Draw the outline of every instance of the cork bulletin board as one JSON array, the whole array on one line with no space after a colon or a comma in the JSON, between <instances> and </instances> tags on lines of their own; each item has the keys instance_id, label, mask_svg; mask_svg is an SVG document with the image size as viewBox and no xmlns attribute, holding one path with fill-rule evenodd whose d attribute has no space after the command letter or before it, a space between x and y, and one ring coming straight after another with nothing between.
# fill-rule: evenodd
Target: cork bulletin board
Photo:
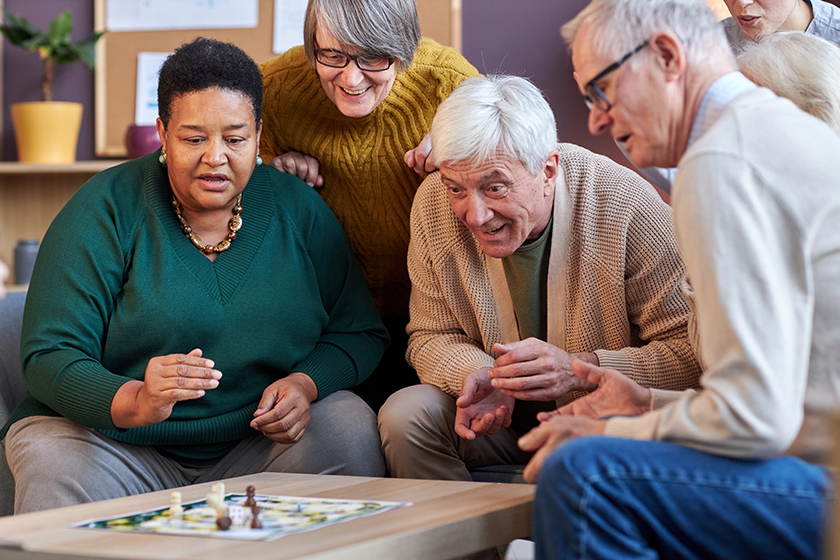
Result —
<instances>
[{"instance_id":1,"label":"cork bulletin board","mask_svg":"<svg viewBox=\"0 0 840 560\"><path fill-rule=\"evenodd\" d=\"M141 52L170 52L182 44L199 36L210 37L237 44L259 64L277 55L272 50L274 0L259 0L258 24L256 28L236 29L139 31L106 33L97 45L97 59L95 79L95 152L98 157L126 157L124 138L128 126L134 122L137 69L137 55ZM460 0L416 0L422 35L460 50ZM105 30L106 14L106 0L95 0L95 30Z\"/></svg>"}]
</instances>

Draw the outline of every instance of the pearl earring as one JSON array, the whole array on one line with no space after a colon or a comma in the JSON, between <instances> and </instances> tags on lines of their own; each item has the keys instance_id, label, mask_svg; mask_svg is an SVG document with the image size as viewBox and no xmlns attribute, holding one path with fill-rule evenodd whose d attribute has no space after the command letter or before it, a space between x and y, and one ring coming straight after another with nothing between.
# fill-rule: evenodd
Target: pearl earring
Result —
<instances>
[{"instance_id":1,"label":"pearl earring","mask_svg":"<svg viewBox=\"0 0 840 560\"><path fill-rule=\"evenodd\" d=\"M256 166L259 166L263 164L263 160L258 154L256 157Z\"/></svg>"},{"instance_id":2,"label":"pearl earring","mask_svg":"<svg viewBox=\"0 0 840 560\"><path fill-rule=\"evenodd\" d=\"M165 152L161 152L161 153L158 158L160 163L163 167L167 167L166 155Z\"/></svg>"}]
</instances>

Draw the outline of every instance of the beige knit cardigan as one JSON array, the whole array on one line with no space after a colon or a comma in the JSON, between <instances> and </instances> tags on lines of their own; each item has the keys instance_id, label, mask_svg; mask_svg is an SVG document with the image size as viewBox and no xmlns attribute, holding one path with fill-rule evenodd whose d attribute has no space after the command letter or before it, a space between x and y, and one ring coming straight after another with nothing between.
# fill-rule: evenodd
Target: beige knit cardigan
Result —
<instances>
[{"instance_id":1,"label":"beige knit cardigan","mask_svg":"<svg viewBox=\"0 0 840 560\"><path fill-rule=\"evenodd\" d=\"M571 353L595 351L602 366L619 370L644 386L675 390L697 387L700 371L686 331L690 312L679 287L685 271L673 237L670 209L641 177L607 158L570 144L558 145L561 171L556 184L548 277L548 342ZM520 340L501 260L486 256L473 236L452 211L438 171L428 177L419 188L412 208L408 268L412 284L407 359L423 381L457 397L464 377L480 367L491 366L497 356L491 349L494 343Z\"/></svg>"}]
</instances>

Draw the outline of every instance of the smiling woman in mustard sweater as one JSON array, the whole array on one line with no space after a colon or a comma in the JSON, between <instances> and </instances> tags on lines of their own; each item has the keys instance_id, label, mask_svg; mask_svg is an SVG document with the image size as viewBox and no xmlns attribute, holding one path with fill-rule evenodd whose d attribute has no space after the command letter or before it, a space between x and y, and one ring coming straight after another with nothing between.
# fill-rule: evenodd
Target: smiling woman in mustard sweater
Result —
<instances>
[{"instance_id":1,"label":"smiling woman in mustard sweater","mask_svg":"<svg viewBox=\"0 0 840 560\"><path fill-rule=\"evenodd\" d=\"M423 178L404 163L404 154L417 146L429 130L437 108L463 80L479 74L457 51L421 37L414 0L309 0L304 29L304 43L261 65L265 96L264 129L260 145L261 156L279 169L295 174L313 186L336 215L358 257L372 295L393 341L380 365L359 393L376 410L393 391L419 380L405 361L410 284L406 264L409 236L409 217L414 195Z\"/></svg>"}]
</instances>

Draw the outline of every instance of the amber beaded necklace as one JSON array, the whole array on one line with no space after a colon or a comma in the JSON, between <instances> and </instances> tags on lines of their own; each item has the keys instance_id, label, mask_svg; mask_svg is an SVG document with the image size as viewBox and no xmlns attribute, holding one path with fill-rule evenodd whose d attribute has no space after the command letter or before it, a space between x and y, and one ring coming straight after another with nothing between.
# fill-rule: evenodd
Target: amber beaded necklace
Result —
<instances>
[{"instance_id":1,"label":"amber beaded necklace","mask_svg":"<svg viewBox=\"0 0 840 560\"><path fill-rule=\"evenodd\" d=\"M232 211L233 215L229 220L228 225L230 232L227 237L216 245L204 245L201 239L191 231L192 229L183 217L181 213L181 205L173 193L171 203L174 211L180 223L183 232L195 246L206 254L219 253L229 249L231 242L237 237L236 233L242 226L243 221L240 215L242 211L241 200L241 193L237 198Z\"/></svg>"}]
</instances>

